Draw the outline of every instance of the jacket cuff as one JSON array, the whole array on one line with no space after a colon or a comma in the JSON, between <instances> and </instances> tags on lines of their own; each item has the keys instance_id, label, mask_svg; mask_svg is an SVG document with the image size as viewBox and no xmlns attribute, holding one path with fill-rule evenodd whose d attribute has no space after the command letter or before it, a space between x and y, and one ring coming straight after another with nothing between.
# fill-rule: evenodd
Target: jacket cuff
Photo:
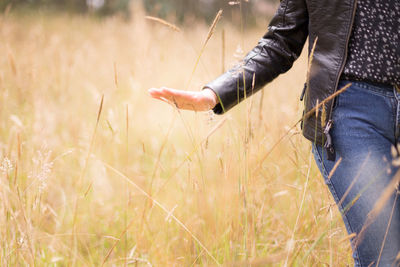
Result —
<instances>
[{"instance_id":1,"label":"jacket cuff","mask_svg":"<svg viewBox=\"0 0 400 267\"><path fill-rule=\"evenodd\" d=\"M204 86L203 89L209 89L213 91L217 95L219 102L216 106L212 109L215 114L223 114L229 110L238 103L240 102L238 86L239 81L237 77L236 79L231 71L228 71L213 81Z\"/></svg>"}]
</instances>

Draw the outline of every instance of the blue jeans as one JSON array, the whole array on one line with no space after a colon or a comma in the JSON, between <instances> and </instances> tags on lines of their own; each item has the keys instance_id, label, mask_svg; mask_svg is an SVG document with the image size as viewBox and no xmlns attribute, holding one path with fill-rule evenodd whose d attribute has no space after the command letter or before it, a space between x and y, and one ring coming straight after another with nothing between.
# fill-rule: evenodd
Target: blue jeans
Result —
<instances>
[{"instance_id":1,"label":"blue jeans","mask_svg":"<svg viewBox=\"0 0 400 267\"><path fill-rule=\"evenodd\" d=\"M369 215L385 190L394 177L399 168L396 160L398 156L394 147L400 140L400 93L390 86L378 86L362 82L352 82L351 86L343 93L338 96L332 115L334 123L331 134L336 154L336 161L327 161L323 147L313 144L313 151L316 162L340 210L346 227L349 234L356 234L351 240L355 266L400 266L400 201L399 184L393 186L388 198L384 205ZM343 87L349 81L341 81L339 88Z\"/></svg>"}]
</instances>

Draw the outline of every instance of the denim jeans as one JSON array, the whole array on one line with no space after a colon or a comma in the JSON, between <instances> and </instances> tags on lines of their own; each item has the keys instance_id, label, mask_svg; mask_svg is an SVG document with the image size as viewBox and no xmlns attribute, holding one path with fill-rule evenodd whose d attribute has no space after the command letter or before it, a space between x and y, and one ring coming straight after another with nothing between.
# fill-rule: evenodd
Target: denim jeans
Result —
<instances>
[{"instance_id":1,"label":"denim jeans","mask_svg":"<svg viewBox=\"0 0 400 267\"><path fill-rule=\"evenodd\" d=\"M378 86L363 82L352 82L351 86L343 93L338 96L333 111L332 118L334 122L331 134L336 154L336 161L330 161L326 159L324 148L313 143L313 151L316 162L337 204L349 234L355 234L351 241L355 266L400 266L400 201L399 184L393 185L390 195L384 205L375 210L374 207L394 177L399 168L396 160L398 156L394 147L400 140L400 93L392 86ZM339 87L343 87L349 81L341 81Z\"/></svg>"}]
</instances>

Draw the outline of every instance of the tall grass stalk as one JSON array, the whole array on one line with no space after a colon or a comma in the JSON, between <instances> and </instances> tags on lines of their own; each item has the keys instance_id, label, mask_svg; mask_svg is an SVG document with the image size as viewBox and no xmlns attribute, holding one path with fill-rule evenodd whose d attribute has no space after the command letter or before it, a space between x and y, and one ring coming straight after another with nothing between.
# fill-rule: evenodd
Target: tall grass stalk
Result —
<instances>
[{"instance_id":1,"label":"tall grass stalk","mask_svg":"<svg viewBox=\"0 0 400 267\"><path fill-rule=\"evenodd\" d=\"M225 55L226 51L225 36L225 29L222 29L221 34L221 73L224 73L225 71Z\"/></svg>"},{"instance_id":2,"label":"tall grass stalk","mask_svg":"<svg viewBox=\"0 0 400 267\"><path fill-rule=\"evenodd\" d=\"M125 173L128 173L129 163L130 165L129 154L129 107L127 103L125 113L126 117L125 126L126 131L125 136L126 134L125 145L126 148L125 153L126 162L125 164L126 168ZM125 204L124 225L125 229L128 229L127 219L129 210L129 200L130 194L129 187L127 182L125 182L126 189L126 193L125 198L126 196ZM124 233L124 266L127 266L128 246L128 233L126 230ZM104 265L104 260L103 263Z\"/></svg>"},{"instance_id":3,"label":"tall grass stalk","mask_svg":"<svg viewBox=\"0 0 400 267\"><path fill-rule=\"evenodd\" d=\"M198 65L200 61L200 59L208 43L215 31L217 25L222 16L223 11L221 10L219 10L214 19L209 29L206 37L197 58L191 74L187 83L186 89L187 88L189 88Z\"/></svg>"},{"instance_id":4,"label":"tall grass stalk","mask_svg":"<svg viewBox=\"0 0 400 267\"><path fill-rule=\"evenodd\" d=\"M87 153L82 170L78 179L76 183L76 188L77 192L79 192L82 190L82 183L87 171L90 156L92 153L93 148L100 118L102 112L104 99L104 94L102 95L97 115L96 122ZM74 266L76 257L77 249L77 239L75 234L76 232L76 226L78 217L79 207L79 201L82 196L78 193L77 194L75 200L73 216L72 229L72 246L74 250L73 261L72 265ZM91 188L92 183L91 181L87 189L82 193L85 197Z\"/></svg>"},{"instance_id":5,"label":"tall grass stalk","mask_svg":"<svg viewBox=\"0 0 400 267\"><path fill-rule=\"evenodd\" d=\"M288 266L289 257L293 250L296 242L294 238L298 225L302 211L308 186L310 176L311 164L312 154L310 150L309 154L309 158L308 169L306 180L303 186L303 192L300 205L296 219L292 232L290 239L288 240L287 247L287 253L285 261L284 266Z\"/></svg>"}]
</instances>

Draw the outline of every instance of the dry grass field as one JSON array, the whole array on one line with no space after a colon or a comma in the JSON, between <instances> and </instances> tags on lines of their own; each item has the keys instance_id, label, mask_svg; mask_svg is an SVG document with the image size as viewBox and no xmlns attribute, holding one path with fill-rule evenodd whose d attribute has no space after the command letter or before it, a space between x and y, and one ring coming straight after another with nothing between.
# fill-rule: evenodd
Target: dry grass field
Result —
<instances>
[{"instance_id":1,"label":"dry grass field","mask_svg":"<svg viewBox=\"0 0 400 267\"><path fill-rule=\"evenodd\" d=\"M186 90L200 90L203 85L221 74L223 50L225 55L225 69L233 65L243 53L253 47L267 27L241 31L221 20L206 47L194 75L193 70L208 31L208 25L200 24L182 26L182 32L177 32L166 26L146 19L143 11L138 7L132 19L128 21L115 17L100 20L90 17L42 13L15 14L11 12L0 16L0 266L206 266L344 266L352 264L350 246L339 213L312 159L310 143L301 136L299 126L289 130L301 118L302 106L299 97L306 76L307 58L304 52L291 70L224 116L178 110L148 97L147 88L165 86ZM222 49L222 29L225 33L225 50Z\"/></svg>"}]
</instances>

